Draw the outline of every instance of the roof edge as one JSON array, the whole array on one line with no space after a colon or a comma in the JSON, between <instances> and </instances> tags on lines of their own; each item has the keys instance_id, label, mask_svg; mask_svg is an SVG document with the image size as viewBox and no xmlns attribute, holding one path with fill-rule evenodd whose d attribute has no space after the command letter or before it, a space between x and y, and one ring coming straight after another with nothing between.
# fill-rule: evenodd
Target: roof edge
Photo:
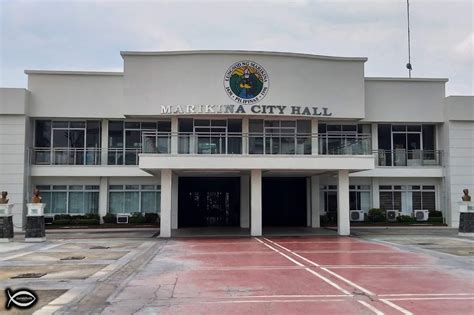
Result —
<instances>
[{"instance_id":1,"label":"roof edge","mask_svg":"<svg viewBox=\"0 0 474 315\"><path fill-rule=\"evenodd\" d=\"M450 80L447 78L416 78L396 77L364 77L365 81L396 81L417 82L447 82Z\"/></svg>"},{"instance_id":2,"label":"roof edge","mask_svg":"<svg viewBox=\"0 0 474 315\"><path fill-rule=\"evenodd\" d=\"M95 71L73 71L53 70L25 70L24 73L28 75L33 74L55 75L88 75L107 76L123 76L123 72L117 72Z\"/></svg>"},{"instance_id":3,"label":"roof edge","mask_svg":"<svg viewBox=\"0 0 474 315\"><path fill-rule=\"evenodd\" d=\"M294 57L307 58L328 60L339 61L358 61L365 62L369 59L366 57L344 57L330 56L301 53L286 52L266 51L237 50L189 50L187 51L121 51L120 53L122 57L127 56L166 56L185 55L226 54L232 54L245 55L252 54L256 55L279 56Z\"/></svg>"}]
</instances>

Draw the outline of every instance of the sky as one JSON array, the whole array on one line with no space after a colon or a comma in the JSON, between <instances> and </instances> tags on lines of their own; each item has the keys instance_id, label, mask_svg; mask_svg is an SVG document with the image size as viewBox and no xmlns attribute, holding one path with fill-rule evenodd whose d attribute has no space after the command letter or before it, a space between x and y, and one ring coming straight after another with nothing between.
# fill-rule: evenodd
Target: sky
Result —
<instances>
[{"instance_id":1,"label":"sky","mask_svg":"<svg viewBox=\"0 0 474 315\"><path fill-rule=\"evenodd\" d=\"M0 87L28 87L24 69L122 71L123 63L119 51L163 51L176 50L225 49L282 51L334 56L369 57L364 69L366 76L404 77L408 75L405 66L408 60L406 1L402 0L286 0L238 0L204 1L200 0L150 1L78 1L20 1L0 0ZM474 95L474 27L474 0L410 0L412 77L434 77L449 78L446 95Z\"/></svg>"}]
</instances>

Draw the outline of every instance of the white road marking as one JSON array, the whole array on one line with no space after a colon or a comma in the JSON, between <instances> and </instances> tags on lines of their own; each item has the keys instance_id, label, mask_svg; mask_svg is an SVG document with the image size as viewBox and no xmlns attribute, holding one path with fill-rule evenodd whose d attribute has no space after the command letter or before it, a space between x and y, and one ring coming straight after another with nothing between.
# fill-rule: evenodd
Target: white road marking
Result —
<instances>
[{"instance_id":1,"label":"white road marking","mask_svg":"<svg viewBox=\"0 0 474 315\"><path fill-rule=\"evenodd\" d=\"M266 238L264 238L264 239L273 244L291 253L301 259L311 264L316 267L318 267L350 285L371 296L375 296L375 293L372 292L362 287L343 277L334 272L333 272L328 269L324 267L322 267L318 264L294 252L270 240Z\"/></svg>"},{"instance_id":2,"label":"white road marking","mask_svg":"<svg viewBox=\"0 0 474 315\"><path fill-rule=\"evenodd\" d=\"M364 301L360 300L358 300L358 302L372 311L377 315L384 315L384 313L373 306Z\"/></svg>"},{"instance_id":3,"label":"white road marking","mask_svg":"<svg viewBox=\"0 0 474 315\"><path fill-rule=\"evenodd\" d=\"M343 302L348 300L342 299L319 299L315 300L305 299L288 299L284 300L241 300L219 301L202 301L198 303L209 304L225 304L244 303L276 303L305 302Z\"/></svg>"},{"instance_id":4,"label":"white road marking","mask_svg":"<svg viewBox=\"0 0 474 315\"><path fill-rule=\"evenodd\" d=\"M396 309L405 315L413 315L413 313L389 301L384 299L380 299L380 301Z\"/></svg>"},{"instance_id":5,"label":"white road marking","mask_svg":"<svg viewBox=\"0 0 474 315\"><path fill-rule=\"evenodd\" d=\"M423 294L412 293L408 294L381 294L377 296L384 297L415 297L420 296L424 297L435 296L474 296L474 293L433 293Z\"/></svg>"},{"instance_id":6,"label":"white road marking","mask_svg":"<svg viewBox=\"0 0 474 315\"><path fill-rule=\"evenodd\" d=\"M327 278L321 275L315 271L308 268L305 268L305 270L316 276L335 288L347 295L352 296L352 294ZM257 238L255 238L255 239L263 244L264 244L273 250L287 258L300 266L304 266L304 265L293 259L280 251L269 245ZM272 242L272 244L279 246L278 244ZM281 247L286 250L287 249L281 246L279 247ZM302 256L300 256L296 254L296 256L300 257ZM292 253L291 250L290 253Z\"/></svg>"},{"instance_id":7,"label":"white road marking","mask_svg":"<svg viewBox=\"0 0 474 315\"><path fill-rule=\"evenodd\" d=\"M411 297L407 297L405 298L390 298L390 301L409 301L428 300L473 300L474 298L474 297L417 297L409 298Z\"/></svg>"},{"instance_id":8,"label":"white road marking","mask_svg":"<svg viewBox=\"0 0 474 315\"><path fill-rule=\"evenodd\" d=\"M286 258L299 266L301 266L303 267L304 265L290 257L278 250L262 241L257 238L255 238L257 241L263 244L272 250L280 254Z\"/></svg>"}]
</instances>

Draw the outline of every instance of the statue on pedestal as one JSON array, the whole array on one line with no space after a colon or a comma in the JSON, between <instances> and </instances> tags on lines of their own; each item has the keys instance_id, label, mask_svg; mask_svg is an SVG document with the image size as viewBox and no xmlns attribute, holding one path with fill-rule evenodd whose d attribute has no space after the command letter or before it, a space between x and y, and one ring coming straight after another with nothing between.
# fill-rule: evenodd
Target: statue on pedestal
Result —
<instances>
[{"instance_id":1,"label":"statue on pedestal","mask_svg":"<svg viewBox=\"0 0 474 315\"><path fill-rule=\"evenodd\" d=\"M10 199L7 199L8 192L4 191L2 191L1 194L0 200L0 204L8 204L9 200Z\"/></svg>"},{"instance_id":2,"label":"statue on pedestal","mask_svg":"<svg viewBox=\"0 0 474 315\"><path fill-rule=\"evenodd\" d=\"M40 196L40 192L36 187L33 191L32 203L42 203L42 197Z\"/></svg>"},{"instance_id":3,"label":"statue on pedestal","mask_svg":"<svg viewBox=\"0 0 474 315\"><path fill-rule=\"evenodd\" d=\"M463 193L464 195L462 197L462 201L470 202L471 200L471 196L469 194L469 190L467 189L463 189Z\"/></svg>"}]
</instances>

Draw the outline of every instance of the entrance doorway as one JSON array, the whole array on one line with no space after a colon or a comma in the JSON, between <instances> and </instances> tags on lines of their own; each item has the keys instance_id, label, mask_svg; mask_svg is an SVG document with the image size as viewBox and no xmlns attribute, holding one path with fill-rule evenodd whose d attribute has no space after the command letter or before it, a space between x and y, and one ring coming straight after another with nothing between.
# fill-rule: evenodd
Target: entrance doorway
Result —
<instances>
[{"instance_id":1,"label":"entrance doorway","mask_svg":"<svg viewBox=\"0 0 474 315\"><path fill-rule=\"evenodd\" d=\"M214 226L223 227L239 226L240 222L240 178L236 177L179 177L178 202L178 227L210 227Z\"/></svg>"},{"instance_id":2,"label":"entrance doorway","mask_svg":"<svg viewBox=\"0 0 474 315\"><path fill-rule=\"evenodd\" d=\"M306 184L306 177L296 177L292 178L282 177L277 178L271 177L264 177L262 180L262 220L263 226L306 226L307 213Z\"/></svg>"}]
</instances>

